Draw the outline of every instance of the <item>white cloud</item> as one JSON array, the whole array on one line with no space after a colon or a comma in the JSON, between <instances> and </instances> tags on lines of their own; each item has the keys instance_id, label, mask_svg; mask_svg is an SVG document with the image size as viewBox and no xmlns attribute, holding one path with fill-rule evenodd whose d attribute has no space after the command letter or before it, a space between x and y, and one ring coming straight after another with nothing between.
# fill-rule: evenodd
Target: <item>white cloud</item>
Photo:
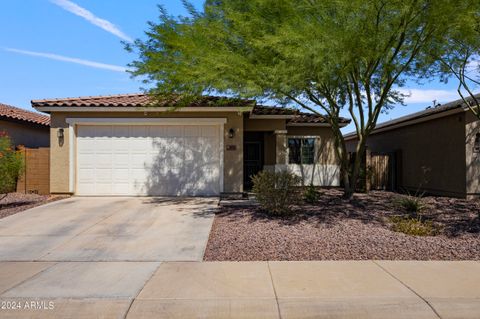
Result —
<instances>
[{"instance_id":1,"label":"white cloud","mask_svg":"<svg viewBox=\"0 0 480 319\"><path fill-rule=\"evenodd\" d=\"M456 90L446 90L424 89L412 89L402 88L397 90L401 92L401 93L409 95L405 99L405 103L424 103L431 104L435 100L438 102L443 103L458 99L460 98Z\"/></svg>"},{"instance_id":2,"label":"white cloud","mask_svg":"<svg viewBox=\"0 0 480 319\"><path fill-rule=\"evenodd\" d=\"M96 16L91 12L68 0L49 0L53 3L59 6L65 10L83 18L92 24L97 26L103 29L108 32L113 34L122 39L129 42L133 42L133 39L121 31L119 28L109 21Z\"/></svg>"},{"instance_id":3,"label":"white cloud","mask_svg":"<svg viewBox=\"0 0 480 319\"><path fill-rule=\"evenodd\" d=\"M25 55L41 57L50 59L55 60L73 63L100 69L104 69L119 72L125 72L128 70L126 67L96 62L82 59L69 57L64 56L50 53L35 52L31 51L17 49L11 48L6 48L3 50L11 52Z\"/></svg>"}]
</instances>

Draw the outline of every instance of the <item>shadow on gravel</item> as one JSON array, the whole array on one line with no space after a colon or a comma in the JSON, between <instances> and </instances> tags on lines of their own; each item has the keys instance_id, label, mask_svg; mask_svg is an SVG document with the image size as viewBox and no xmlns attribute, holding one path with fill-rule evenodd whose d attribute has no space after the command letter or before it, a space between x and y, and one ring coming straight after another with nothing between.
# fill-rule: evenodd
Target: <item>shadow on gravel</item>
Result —
<instances>
[{"instance_id":1,"label":"shadow on gravel","mask_svg":"<svg viewBox=\"0 0 480 319\"><path fill-rule=\"evenodd\" d=\"M367 194L356 194L352 200L341 199L342 191L337 189L320 190L319 198L316 204L305 204L296 206L291 214L284 216L272 216L263 211L258 207L223 207L218 214L233 220L247 217L252 222L268 222L272 221L284 225L293 225L306 222L312 225L327 227L349 220L357 220L367 224L387 228L389 223L389 217L408 214L395 204L395 200L400 194L382 191L372 191ZM431 221L440 227L442 235L453 237L468 233L473 234L480 234L480 201L470 201L461 199L442 197L424 197L426 208L422 214L423 218Z\"/></svg>"}]
</instances>

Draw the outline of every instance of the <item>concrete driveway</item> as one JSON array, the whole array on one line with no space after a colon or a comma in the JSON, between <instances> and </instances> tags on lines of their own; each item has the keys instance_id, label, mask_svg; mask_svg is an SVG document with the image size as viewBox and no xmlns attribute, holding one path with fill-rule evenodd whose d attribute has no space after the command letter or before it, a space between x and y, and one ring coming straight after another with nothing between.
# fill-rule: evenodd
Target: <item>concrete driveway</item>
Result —
<instances>
[{"instance_id":1,"label":"concrete driveway","mask_svg":"<svg viewBox=\"0 0 480 319\"><path fill-rule=\"evenodd\" d=\"M75 197L41 206L0 220L0 261L55 261L68 262L117 261L121 262L196 261L202 260L212 223L218 199L210 198L193 198L97 197Z\"/></svg>"}]
</instances>

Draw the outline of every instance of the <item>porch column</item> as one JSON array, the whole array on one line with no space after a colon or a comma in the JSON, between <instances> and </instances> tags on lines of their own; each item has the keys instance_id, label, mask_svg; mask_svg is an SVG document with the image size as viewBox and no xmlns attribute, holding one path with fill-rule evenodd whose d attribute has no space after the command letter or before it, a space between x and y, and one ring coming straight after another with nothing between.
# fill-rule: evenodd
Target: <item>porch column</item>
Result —
<instances>
[{"instance_id":1,"label":"porch column","mask_svg":"<svg viewBox=\"0 0 480 319\"><path fill-rule=\"evenodd\" d=\"M276 143L276 160L275 164L278 165L285 165L288 163L287 150L287 130L278 130L274 131Z\"/></svg>"}]
</instances>

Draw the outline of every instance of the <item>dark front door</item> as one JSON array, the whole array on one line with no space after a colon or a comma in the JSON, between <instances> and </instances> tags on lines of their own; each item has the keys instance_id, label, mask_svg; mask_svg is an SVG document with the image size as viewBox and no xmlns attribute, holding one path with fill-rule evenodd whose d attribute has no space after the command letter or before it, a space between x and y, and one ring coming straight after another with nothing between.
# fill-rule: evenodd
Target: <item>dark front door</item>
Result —
<instances>
[{"instance_id":1,"label":"dark front door","mask_svg":"<svg viewBox=\"0 0 480 319\"><path fill-rule=\"evenodd\" d=\"M252 186L253 186L251 178L255 175L262 170L263 166L262 157L262 149L263 143L260 141L245 141L244 144L244 190L251 190Z\"/></svg>"}]
</instances>

